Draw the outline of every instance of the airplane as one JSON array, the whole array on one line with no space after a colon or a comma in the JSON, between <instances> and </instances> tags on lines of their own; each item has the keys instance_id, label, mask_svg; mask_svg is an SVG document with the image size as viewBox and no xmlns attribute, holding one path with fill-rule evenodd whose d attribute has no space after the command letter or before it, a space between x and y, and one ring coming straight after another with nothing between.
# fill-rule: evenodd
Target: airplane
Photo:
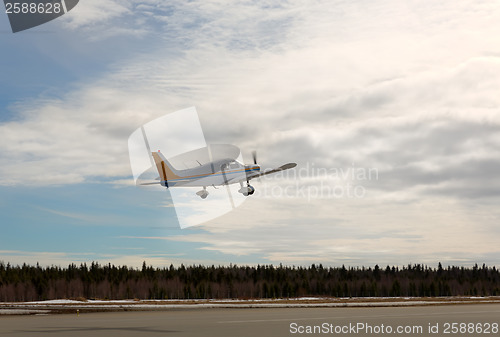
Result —
<instances>
[{"instance_id":1,"label":"airplane","mask_svg":"<svg viewBox=\"0 0 500 337\"><path fill-rule=\"evenodd\" d=\"M235 160L239 156L240 150L236 146L224 144L218 145L210 145L204 148L198 149L167 160L160 151L151 153L157 170L159 174L158 182L141 183L145 185L162 184L160 185L167 188L180 187L202 187L202 189L195 194L205 200L209 194L207 190L207 186L212 186L214 187L239 183L240 185L238 192L246 196L254 194L255 188L249 184L250 180L260 177L296 167L296 163L289 163L273 169L261 172L261 168L257 163L256 151L252 152L253 160L253 165L245 165ZM172 162L185 163L188 161L197 164L185 169L176 168ZM205 163L200 162L201 158L204 158Z\"/></svg>"}]
</instances>

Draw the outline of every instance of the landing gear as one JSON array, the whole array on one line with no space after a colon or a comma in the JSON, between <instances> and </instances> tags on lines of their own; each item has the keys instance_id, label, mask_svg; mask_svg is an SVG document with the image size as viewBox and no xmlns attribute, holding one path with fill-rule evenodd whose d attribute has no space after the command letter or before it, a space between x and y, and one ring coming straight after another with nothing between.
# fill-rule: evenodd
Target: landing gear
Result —
<instances>
[{"instance_id":1,"label":"landing gear","mask_svg":"<svg viewBox=\"0 0 500 337\"><path fill-rule=\"evenodd\" d=\"M241 188L237 191L245 196L251 195L254 194L255 190L256 189L247 182L247 186L243 186L243 183L240 182L240 184Z\"/></svg>"},{"instance_id":2,"label":"landing gear","mask_svg":"<svg viewBox=\"0 0 500 337\"><path fill-rule=\"evenodd\" d=\"M195 193L203 199L206 199L209 193L206 189L206 187L203 187L203 190L197 191L199 192Z\"/></svg>"},{"instance_id":3,"label":"landing gear","mask_svg":"<svg viewBox=\"0 0 500 337\"><path fill-rule=\"evenodd\" d=\"M247 186L248 190L248 195L253 195L255 191L255 188L253 186L249 185Z\"/></svg>"}]
</instances>

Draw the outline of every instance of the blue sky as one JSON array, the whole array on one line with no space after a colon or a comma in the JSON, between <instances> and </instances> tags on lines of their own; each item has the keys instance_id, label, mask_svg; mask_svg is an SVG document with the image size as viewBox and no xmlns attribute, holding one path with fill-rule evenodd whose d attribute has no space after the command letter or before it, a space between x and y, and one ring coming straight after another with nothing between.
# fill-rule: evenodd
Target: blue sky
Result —
<instances>
[{"instance_id":1,"label":"blue sky","mask_svg":"<svg viewBox=\"0 0 500 337\"><path fill-rule=\"evenodd\" d=\"M141 266L143 259L154 265L247 263L357 265L427 263L500 265L499 227L500 118L498 88L500 84L500 7L491 1L447 1L436 3L301 1L276 2L270 1L223 3L217 1L85 0L63 17L30 30L12 35L6 15L0 15L0 226L0 261L65 265L72 262L94 261ZM234 211L202 225L184 230L179 229L169 204L168 193L146 191L133 186L127 150L127 138L139 126L165 114L196 105L207 142L236 144L248 163L252 149L258 150L260 163L267 168L295 161L302 175L277 177L254 184L259 192ZM338 173L373 169L377 178L364 179ZM347 193L357 187L359 195L352 197Z\"/></svg>"}]
</instances>

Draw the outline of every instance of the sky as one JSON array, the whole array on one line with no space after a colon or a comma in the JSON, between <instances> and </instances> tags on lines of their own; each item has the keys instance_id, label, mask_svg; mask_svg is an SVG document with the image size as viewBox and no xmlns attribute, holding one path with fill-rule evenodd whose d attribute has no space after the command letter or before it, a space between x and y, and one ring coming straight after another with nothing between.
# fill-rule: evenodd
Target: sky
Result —
<instances>
[{"instance_id":1,"label":"sky","mask_svg":"<svg viewBox=\"0 0 500 337\"><path fill-rule=\"evenodd\" d=\"M0 261L18 264L64 265L94 261L139 267L143 261L158 267L183 264L266 264L343 266L405 265L417 263L471 266L475 263L500 266L500 179L500 4L496 1L302 1L240 1L82 0L71 12L42 26L12 34L6 14L0 15ZM257 192L235 210L199 226L180 230L167 192L141 189L134 186L127 147L128 136L138 127L160 116L195 105L207 142L239 145L246 163L255 149L263 169L295 161L297 169L252 183Z\"/></svg>"}]
</instances>

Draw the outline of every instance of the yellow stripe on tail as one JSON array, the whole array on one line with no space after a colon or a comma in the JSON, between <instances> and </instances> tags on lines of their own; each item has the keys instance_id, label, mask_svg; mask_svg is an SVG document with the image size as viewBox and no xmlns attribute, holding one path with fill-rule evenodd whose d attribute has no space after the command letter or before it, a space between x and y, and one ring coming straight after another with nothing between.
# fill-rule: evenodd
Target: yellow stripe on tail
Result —
<instances>
[{"instance_id":1,"label":"yellow stripe on tail","mask_svg":"<svg viewBox=\"0 0 500 337\"><path fill-rule=\"evenodd\" d=\"M171 179L176 179L183 178L174 173L173 169L166 159L158 153L156 152L152 152L152 155L154 159L158 172L162 181L167 181Z\"/></svg>"}]
</instances>

